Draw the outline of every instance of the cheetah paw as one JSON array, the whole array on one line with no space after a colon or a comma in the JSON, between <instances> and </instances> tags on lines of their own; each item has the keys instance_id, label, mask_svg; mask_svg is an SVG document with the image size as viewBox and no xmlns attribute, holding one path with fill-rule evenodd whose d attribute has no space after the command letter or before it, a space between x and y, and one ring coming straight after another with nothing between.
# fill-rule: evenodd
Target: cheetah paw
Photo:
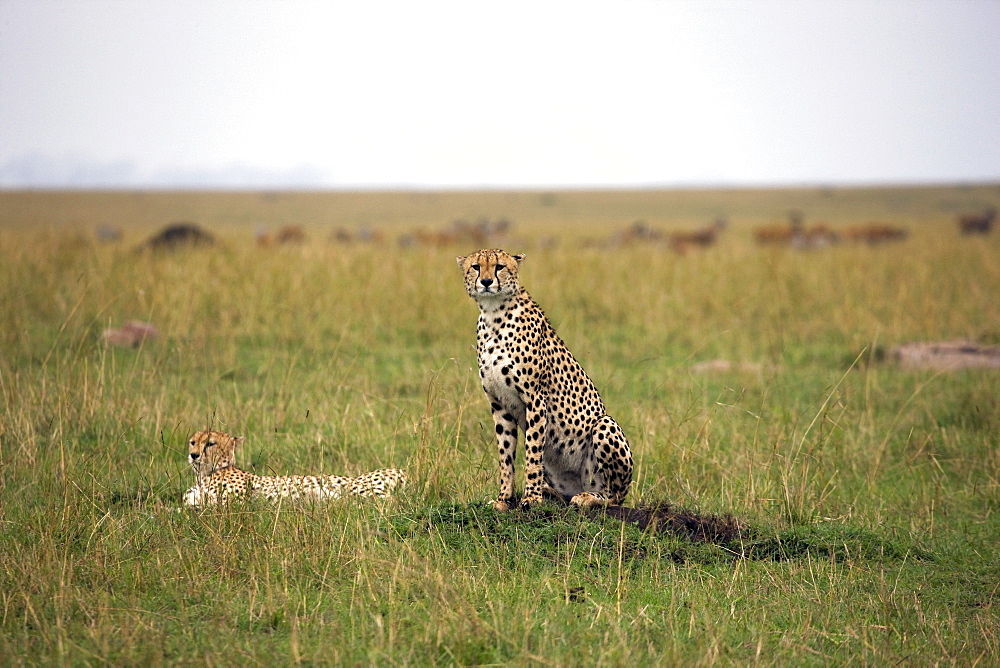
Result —
<instances>
[{"instance_id":1,"label":"cheetah paw","mask_svg":"<svg viewBox=\"0 0 1000 668\"><path fill-rule=\"evenodd\" d=\"M570 504L582 508L587 508L602 505L607 505L608 501L602 497L590 492L583 492L574 496L570 500Z\"/></svg>"},{"instance_id":2,"label":"cheetah paw","mask_svg":"<svg viewBox=\"0 0 1000 668\"><path fill-rule=\"evenodd\" d=\"M508 512L511 508L511 504L506 501L502 500L496 500L492 502L493 509L497 512Z\"/></svg>"},{"instance_id":3,"label":"cheetah paw","mask_svg":"<svg viewBox=\"0 0 1000 668\"><path fill-rule=\"evenodd\" d=\"M528 510L535 506L542 504L544 500L539 494L539 496L527 497L522 500L519 505L519 510Z\"/></svg>"}]
</instances>

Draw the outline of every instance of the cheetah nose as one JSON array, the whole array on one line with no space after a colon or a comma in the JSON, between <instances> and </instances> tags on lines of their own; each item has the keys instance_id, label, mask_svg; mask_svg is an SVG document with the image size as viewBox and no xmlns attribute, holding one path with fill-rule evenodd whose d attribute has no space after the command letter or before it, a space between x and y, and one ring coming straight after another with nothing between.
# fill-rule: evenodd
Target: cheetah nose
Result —
<instances>
[{"instance_id":1,"label":"cheetah nose","mask_svg":"<svg viewBox=\"0 0 1000 668\"><path fill-rule=\"evenodd\" d=\"M190 453L189 457L192 462L198 459L200 455L197 453Z\"/></svg>"},{"instance_id":2,"label":"cheetah nose","mask_svg":"<svg viewBox=\"0 0 1000 668\"><path fill-rule=\"evenodd\" d=\"M494 282L493 279L485 278L481 279L480 278L480 282L483 286L487 288Z\"/></svg>"}]
</instances>

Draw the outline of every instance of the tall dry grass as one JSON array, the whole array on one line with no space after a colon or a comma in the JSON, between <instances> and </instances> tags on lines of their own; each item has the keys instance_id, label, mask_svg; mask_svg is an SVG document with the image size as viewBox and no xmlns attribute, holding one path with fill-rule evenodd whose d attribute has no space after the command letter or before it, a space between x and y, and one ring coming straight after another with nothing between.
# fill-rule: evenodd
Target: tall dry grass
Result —
<instances>
[{"instance_id":1,"label":"tall dry grass","mask_svg":"<svg viewBox=\"0 0 1000 668\"><path fill-rule=\"evenodd\" d=\"M87 228L65 224L0 228L0 653L3 663L558 663L623 663L992 662L998 656L996 594L1000 458L997 448L1000 383L995 371L934 372L898 370L884 354L904 341L967 338L994 345L1000 338L1000 249L996 238L960 239L950 226L924 223L901 245L872 248L846 245L805 253L754 247L747 222L736 222L715 247L681 257L659 247L585 248L581 243L609 229L524 223L522 279L591 376L631 440L638 467L630 503L667 502L705 514L733 513L753 529L737 543L703 544L561 509L497 516L480 503L496 493L492 428L474 369L475 305L464 295L453 255L474 249L331 245L317 222L306 245L260 249L234 213L216 248L158 255L133 253L134 228L122 246L93 244ZM358 472L380 466L407 466L416 482L396 501L274 508L255 503L199 512L174 512L191 477L184 463L186 436L208 425L247 436L242 464L261 473ZM589 206L607 218L626 201L511 195L510 205L571 220ZM161 336L132 350L101 345L101 330L135 317L156 324ZM473 199L422 201L425 211L474 210ZM403 230L406 202L387 200L360 216L395 210ZM708 359L747 364L729 371L698 371ZM222 210L220 203L197 199L202 211Z\"/></svg>"}]
</instances>

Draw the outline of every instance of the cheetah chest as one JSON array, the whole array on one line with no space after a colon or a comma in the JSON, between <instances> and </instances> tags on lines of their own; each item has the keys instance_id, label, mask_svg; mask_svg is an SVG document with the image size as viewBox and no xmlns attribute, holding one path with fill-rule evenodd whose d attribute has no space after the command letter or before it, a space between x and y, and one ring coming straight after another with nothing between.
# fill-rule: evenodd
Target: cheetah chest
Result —
<instances>
[{"instance_id":1,"label":"cheetah chest","mask_svg":"<svg viewBox=\"0 0 1000 668\"><path fill-rule=\"evenodd\" d=\"M517 350L516 329L505 316L494 314L487 317L485 313L480 319L478 336L479 366L481 379L484 390L506 408L523 412L524 404L518 387L522 370Z\"/></svg>"}]
</instances>

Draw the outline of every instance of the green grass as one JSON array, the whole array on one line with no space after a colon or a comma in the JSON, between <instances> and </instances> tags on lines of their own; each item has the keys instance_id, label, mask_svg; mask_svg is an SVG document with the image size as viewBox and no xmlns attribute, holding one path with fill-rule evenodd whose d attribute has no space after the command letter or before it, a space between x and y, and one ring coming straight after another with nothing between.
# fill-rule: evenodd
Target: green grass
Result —
<instances>
[{"instance_id":1,"label":"green grass","mask_svg":"<svg viewBox=\"0 0 1000 668\"><path fill-rule=\"evenodd\" d=\"M736 517L739 532L702 541L676 530L655 531L549 504L529 513L494 514L483 502L496 494L493 425L474 370L475 304L464 295L454 255L475 249L343 246L327 243L329 219L317 218L308 245L266 249L252 246L253 215L302 220L321 208L307 195L297 209L283 200L176 195L177 218L228 219L216 228L224 247L157 255L131 253L147 229L139 212L123 246L93 245L85 227L112 220L142 197L82 195L75 225L69 199L5 209L0 225L0 652L1 664L532 664L995 664L1000 662L1000 375L994 370L904 371L885 359L886 350L907 341L962 338L1000 342L1000 238L962 239L949 218L967 191L845 198L846 194L751 194L717 247L680 257L658 248L580 249L579 240L615 230L576 224L590 207L602 219L627 206L622 226L636 216L665 221L670 203L693 215L712 210L711 198L631 201L620 194L483 194L483 206L510 205L527 254L521 278L591 375L632 443L638 469L629 505L668 504L706 522ZM200 511L176 511L192 477L185 463L187 435L209 425L247 436L240 462L259 473L356 473L382 466L406 466L415 481L404 496L385 502L271 507L256 502ZM843 246L806 253L755 248L749 229L788 207L791 196L863 222L870 211L921 211L908 242L882 248ZM387 220L398 231L475 214L474 194L343 200L348 220ZM102 346L100 332L131 317L155 322L162 336L134 350ZM757 363L751 370L699 374L694 364L711 358ZM553 249L536 243L555 233L563 240ZM147 195L164 208L168 195Z\"/></svg>"}]
</instances>

